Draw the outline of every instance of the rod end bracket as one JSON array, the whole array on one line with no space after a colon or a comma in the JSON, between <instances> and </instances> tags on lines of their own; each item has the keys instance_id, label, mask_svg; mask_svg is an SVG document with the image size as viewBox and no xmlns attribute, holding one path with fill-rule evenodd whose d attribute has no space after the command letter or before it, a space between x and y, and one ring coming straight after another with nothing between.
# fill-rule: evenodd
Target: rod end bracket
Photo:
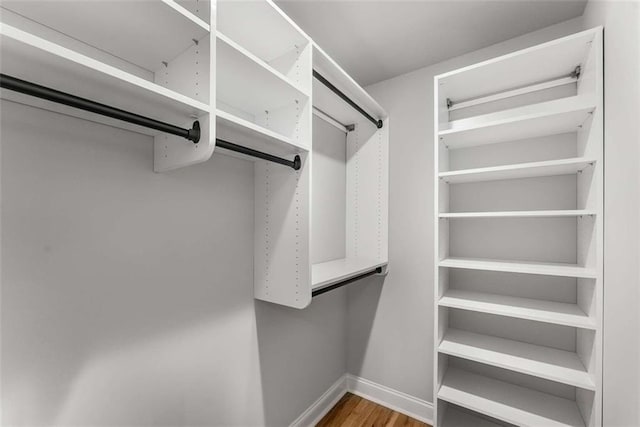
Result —
<instances>
[{"instance_id":1,"label":"rod end bracket","mask_svg":"<svg viewBox=\"0 0 640 427\"><path fill-rule=\"evenodd\" d=\"M299 155L297 155L294 157L293 164L293 169L297 171L298 170L301 168L301 160Z\"/></svg>"},{"instance_id":2,"label":"rod end bracket","mask_svg":"<svg viewBox=\"0 0 640 427\"><path fill-rule=\"evenodd\" d=\"M201 131L199 121L195 121L192 126L192 128L188 130L188 134L187 138L197 144L199 142L201 135Z\"/></svg>"},{"instance_id":3,"label":"rod end bracket","mask_svg":"<svg viewBox=\"0 0 640 427\"><path fill-rule=\"evenodd\" d=\"M381 129L383 126L383 122L382 120L378 120L376 125L378 129Z\"/></svg>"}]
</instances>

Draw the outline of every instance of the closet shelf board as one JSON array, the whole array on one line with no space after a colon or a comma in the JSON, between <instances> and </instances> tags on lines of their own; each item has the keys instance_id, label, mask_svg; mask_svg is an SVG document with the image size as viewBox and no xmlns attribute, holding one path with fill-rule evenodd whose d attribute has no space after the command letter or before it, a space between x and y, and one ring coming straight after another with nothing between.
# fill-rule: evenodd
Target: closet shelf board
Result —
<instances>
[{"instance_id":1,"label":"closet shelf board","mask_svg":"<svg viewBox=\"0 0 640 427\"><path fill-rule=\"evenodd\" d=\"M41 85L139 114L180 126L186 126L196 118L209 113L210 109L208 105L116 68L8 25L0 23L0 40L3 58L0 68L3 73ZM84 118L90 117L100 122L106 122L125 129L134 128L145 134L156 135L158 131L127 124L118 121L6 90L2 90L2 98L16 101ZM41 73L44 68L47 72Z\"/></svg>"},{"instance_id":2,"label":"closet shelf board","mask_svg":"<svg viewBox=\"0 0 640 427\"><path fill-rule=\"evenodd\" d=\"M307 151L306 147L297 144L290 138L224 111L217 108L216 117L217 127L219 131L219 136L224 139L225 130L231 130L234 134L238 133L246 137L247 142L251 143L251 148L262 151L266 151L270 152L272 147L277 153L288 154L294 154Z\"/></svg>"},{"instance_id":3,"label":"closet shelf board","mask_svg":"<svg viewBox=\"0 0 640 427\"><path fill-rule=\"evenodd\" d=\"M489 420L489 419L484 418L478 414L474 414L467 410L463 410L460 408L449 405L446 409L443 421L442 422L441 427L503 427L503 425Z\"/></svg>"},{"instance_id":4,"label":"closet shelf board","mask_svg":"<svg viewBox=\"0 0 640 427\"><path fill-rule=\"evenodd\" d=\"M505 272L554 276L582 278L590 278L594 279L598 276L595 269L583 267L575 264L521 261L501 260L451 257L440 260L439 267L445 267L476 270Z\"/></svg>"},{"instance_id":5,"label":"closet shelf board","mask_svg":"<svg viewBox=\"0 0 640 427\"><path fill-rule=\"evenodd\" d=\"M576 132L594 110L596 103L594 97L584 96L575 96L534 104L498 112L450 122L450 128L439 132L439 139L450 149L483 145L565 133Z\"/></svg>"},{"instance_id":6,"label":"closet shelf board","mask_svg":"<svg viewBox=\"0 0 640 427\"><path fill-rule=\"evenodd\" d=\"M279 9L271 0L265 1L219 1L216 6L218 19L217 26L218 30L263 60L269 62L282 56L298 48L301 49L309 43L309 39L296 24Z\"/></svg>"},{"instance_id":7,"label":"closet shelf board","mask_svg":"<svg viewBox=\"0 0 640 427\"><path fill-rule=\"evenodd\" d=\"M313 68L369 114L375 118L384 120L387 116L386 111L350 76L331 58L318 46L314 44L313 57ZM317 79L313 77L313 106L343 125L348 125L368 120ZM372 126L373 130L376 126L367 121L366 126Z\"/></svg>"},{"instance_id":8,"label":"closet shelf board","mask_svg":"<svg viewBox=\"0 0 640 427\"><path fill-rule=\"evenodd\" d=\"M221 33L217 33L217 76L217 98L223 102L243 111L254 114L262 114L267 110L275 110L285 107L295 105L296 101L303 103L309 98L309 94L304 91L266 63Z\"/></svg>"},{"instance_id":9,"label":"closet shelf board","mask_svg":"<svg viewBox=\"0 0 640 427\"><path fill-rule=\"evenodd\" d=\"M451 184L488 181L498 180L515 179L549 176L576 174L597 161L592 158L581 158L573 158L535 162L471 169L443 172L439 173L439 177L445 182Z\"/></svg>"},{"instance_id":10,"label":"closet shelf board","mask_svg":"<svg viewBox=\"0 0 640 427\"><path fill-rule=\"evenodd\" d=\"M448 329L438 348L439 352L445 354L545 379L589 390L595 390L595 385L576 353L556 349L512 340L455 329Z\"/></svg>"},{"instance_id":11,"label":"closet shelf board","mask_svg":"<svg viewBox=\"0 0 640 427\"><path fill-rule=\"evenodd\" d=\"M577 65L584 65L592 42L597 34L601 31L601 27L597 27L525 49L435 76L440 82L440 89L454 102L483 96L529 85L535 82L542 82L566 76L574 70Z\"/></svg>"},{"instance_id":12,"label":"closet shelf board","mask_svg":"<svg viewBox=\"0 0 640 427\"><path fill-rule=\"evenodd\" d=\"M509 296L462 290L449 289L439 300L439 306L471 311L529 320L586 329L596 330L595 321L580 309L576 304L564 303L527 298Z\"/></svg>"},{"instance_id":13,"label":"closet shelf board","mask_svg":"<svg viewBox=\"0 0 640 427\"><path fill-rule=\"evenodd\" d=\"M501 381L496 380L455 368L448 368L438 392L438 398L503 421L521 426L570 427L584 427L585 425L575 401L573 401Z\"/></svg>"},{"instance_id":14,"label":"closet shelf board","mask_svg":"<svg viewBox=\"0 0 640 427\"><path fill-rule=\"evenodd\" d=\"M388 263L369 259L357 258L344 258L312 265L312 290L318 289L350 278L371 271Z\"/></svg>"},{"instance_id":15,"label":"closet shelf board","mask_svg":"<svg viewBox=\"0 0 640 427\"><path fill-rule=\"evenodd\" d=\"M113 55L151 71L160 70L163 61L169 62L193 45L193 40L199 40L208 35L210 31L209 25L173 0L137 1L75 1L61 2L8 0L3 2L3 7ZM114 25L105 25L106 21Z\"/></svg>"},{"instance_id":16,"label":"closet shelf board","mask_svg":"<svg viewBox=\"0 0 640 427\"><path fill-rule=\"evenodd\" d=\"M439 213L440 218L462 219L470 218L555 218L568 217L591 216L596 215L595 210L540 210L536 211L498 211L476 212L471 212Z\"/></svg>"}]
</instances>

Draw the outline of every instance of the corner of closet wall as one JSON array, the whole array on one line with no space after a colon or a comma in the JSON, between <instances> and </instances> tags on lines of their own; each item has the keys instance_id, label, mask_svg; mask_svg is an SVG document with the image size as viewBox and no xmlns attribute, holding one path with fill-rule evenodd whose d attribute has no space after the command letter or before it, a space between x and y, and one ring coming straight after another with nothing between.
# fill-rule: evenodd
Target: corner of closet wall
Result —
<instances>
[{"instance_id":1,"label":"corner of closet wall","mask_svg":"<svg viewBox=\"0 0 640 427\"><path fill-rule=\"evenodd\" d=\"M210 71L215 69L215 55L210 42L211 22L215 23L215 8L206 0L164 0L156 2L28 2L9 0L2 3L0 34L3 50L2 74L20 79L182 128L192 128L197 120L200 128L200 140L196 143L155 130L5 89L1 98L124 129L154 137L154 170L164 171L206 161L213 152L215 137L211 104L215 106L215 85ZM117 23L118 32L114 33L112 23ZM79 14L83 16L82 20L74 18Z\"/></svg>"},{"instance_id":2,"label":"corner of closet wall","mask_svg":"<svg viewBox=\"0 0 640 427\"><path fill-rule=\"evenodd\" d=\"M595 28L434 77L435 93L435 254L434 391L435 426L455 425L462 413L479 421L496 424L578 426L593 427L602 425L602 362L603 226L603 155L602 28Z\"/></svg>"}]
</instances>

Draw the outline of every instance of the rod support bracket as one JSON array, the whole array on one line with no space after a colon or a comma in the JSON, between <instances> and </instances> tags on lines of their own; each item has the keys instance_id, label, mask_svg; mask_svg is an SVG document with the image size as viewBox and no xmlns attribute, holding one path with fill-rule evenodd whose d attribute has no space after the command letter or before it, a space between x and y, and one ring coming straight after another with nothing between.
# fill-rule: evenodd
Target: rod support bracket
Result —
<instances>
[{"instance_id":1,"label":"rod support bracket","mask_svg":"<svg viewBox=\"0 0 640 427\"><path fill-rule=\"evenodd\" d=\"M383 123L382 120L378 119L380 120L378 120L376 125L378 129L381 129L383 127Z\"/></svg>"},{"instance_id":2,"label":"rod support bracket","mask_svg":"<svg viewBox=\"0 0 640 427\"><path fill-rule=\"evenodd\" d=\"M297 171L298 170L301 168L301 159L299 155L297 155L294 157L293 164L293 169Z\"/></svg>"},{"instance_id":3,"label":"rod support bracket","mask_svg":"<svg viewBox=\"0 0 640 427\"><path fill-rule=\"evenodd\" d=\"M193 141L196 145L199 141L201 136L201 130L200 126L199 121L195 120L193 124L191 129L188 130L188 134L187 139Z\"/></svg>"}]
</instances>

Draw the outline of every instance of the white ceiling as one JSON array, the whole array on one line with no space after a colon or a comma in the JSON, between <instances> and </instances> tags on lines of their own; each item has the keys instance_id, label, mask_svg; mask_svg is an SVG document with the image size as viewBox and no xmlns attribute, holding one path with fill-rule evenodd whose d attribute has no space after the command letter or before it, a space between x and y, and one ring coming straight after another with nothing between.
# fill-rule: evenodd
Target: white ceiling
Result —
<instances>
[{"instance_id":1,"label":"white ceiling","mask_svg":"<svg viewBox=\"0 0 640 427\"><path fill-rule=\"evenodd\" d=\"M515 37L566 20L582 15L587 0L463 0L435 1L373 0L365 1L343 0L276 0L277 4L332 57L363 86L380 81Z\"/></svg>"}]
</instances>

